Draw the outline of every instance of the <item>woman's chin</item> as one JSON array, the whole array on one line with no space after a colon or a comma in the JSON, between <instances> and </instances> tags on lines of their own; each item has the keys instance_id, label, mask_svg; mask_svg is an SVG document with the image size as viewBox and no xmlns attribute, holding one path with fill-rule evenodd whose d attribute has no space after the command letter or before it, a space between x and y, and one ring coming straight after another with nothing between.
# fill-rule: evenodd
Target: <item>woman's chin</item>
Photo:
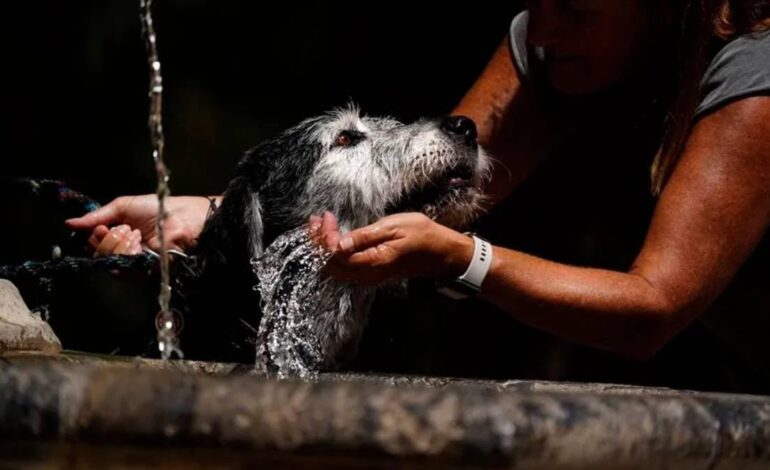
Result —
<instances>
[{"instance_id":1,"label":"woman's chin","mask_svg":"<svg viewBox=\"0 0 770 470\"><path fill-rule=\"evenodd\" d=\"M548 78L549 82L554 89L561 93L569 95L579 95L595 93L607 87L611 81L602 79L595 74L593 70L587 68L577 64L567 63L553 63L548 65Z\"/></svg>"}]
</instances>

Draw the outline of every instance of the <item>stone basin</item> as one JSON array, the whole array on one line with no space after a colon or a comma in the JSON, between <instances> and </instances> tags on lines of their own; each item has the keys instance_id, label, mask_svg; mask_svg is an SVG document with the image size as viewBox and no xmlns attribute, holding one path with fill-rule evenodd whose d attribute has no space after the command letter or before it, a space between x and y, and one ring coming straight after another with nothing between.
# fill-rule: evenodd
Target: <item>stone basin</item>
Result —
<instances>
[{"instance_id":1,"label":"stone basin","mask_svg":"<svg viewBox=\"0 0 770 470\"><path fill-rule=\"evenodd\" d=\"M256 376L248 367L226 364L103 357L66 352L60 354L8 352L0 360L0 454L10 467L141 468L253 468L260 465L275 468L492 468L550 469L770 469L770 397L705 393L618 385L515 381L499 382L420 377L342 374L322 374L311 380L280 380Z\"/></svg>"},{"instance_id":2,"label":"stone basin","mask_svg":"<svg viewBox=\"0 0 770 470\"><path fill-rule=\"evenodd\" d=\"M28 310L14 285L0 280L0 468L257 468L442 468L601 469L770 469L770 397L720 394L607 384L522 381L503 382L435 377L326 373L306 380L259 377L250 365L184 361L165 361L64 351L49 325Z\"/></svg>"}]
</instances>

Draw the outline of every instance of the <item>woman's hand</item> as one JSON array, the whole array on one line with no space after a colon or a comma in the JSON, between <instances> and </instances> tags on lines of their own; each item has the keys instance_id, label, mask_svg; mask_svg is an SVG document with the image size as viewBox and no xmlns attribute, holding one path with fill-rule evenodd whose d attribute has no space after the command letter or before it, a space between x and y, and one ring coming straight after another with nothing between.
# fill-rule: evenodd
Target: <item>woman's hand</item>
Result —
<instances>
[{"instance_id":1,"label":"woman's hand","mask_svg":"<svg viewBox=\"0 0 770 470\"><path fill-rule=\"evenodd\" d=\"M473 252L473 239L439 224L420 213L407 213L388 216L370 225L341 235L336 218L329 211L321 217L311 217L310 229L314 242L335 253L326 268L331 277L363 284L376 284L391 280L419 277L429 277L438 278L459 276L464 272L470 262Z\"/></svg>"},{"instance_id":2,"label":"woman's hand","mask_svg":"<svg viewBox=\"0 0 770 470\"><path fill-rule=\"evenodd\" d=\"M103 225L96 226L89 239L89 244L95 248L93 256L120 255L135 255L142 252L141 240L142 238L141 232L137 229L133 230L126 224L114 227L110 229Z\"/></svg>"},{"instance_id":3,"label":"woman's hand","mask_svg":"<svg viewBox=\"0 0 770 470\"><path fill-rule=\"evenodd\" d=\"M111 231L107 226L115 224L127 225L129 229L137 229L141 234L141 241L148 247L156 251L160 250L160 243L156 229L158 202L155 194L119 197L102 207L81 217L67 220L66 225L72 229L93 231L89 242L98 254L115 253L116 244L114 238L106 236ZM167 248L183 250L194 245L203 227L210 205L208 198L198 196L178 196L166 198L167 217L164 225ZM127 236L121 232L114 235ZM111 230L116 231L120 227L116 227Z\"/></svg>"}]
</instances>

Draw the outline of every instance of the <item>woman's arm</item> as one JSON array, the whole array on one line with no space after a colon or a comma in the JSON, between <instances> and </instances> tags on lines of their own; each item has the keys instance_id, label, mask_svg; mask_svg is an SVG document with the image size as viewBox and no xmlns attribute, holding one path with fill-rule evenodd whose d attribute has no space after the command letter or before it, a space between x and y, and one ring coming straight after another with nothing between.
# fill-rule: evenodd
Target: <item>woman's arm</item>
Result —
<instances>
[{"instance_id":1,"label":"woman's arm","mask_svg":"<svg viewBox=\"0 0 770 470\"><path fill-rule=\"evenodd\" d=\"M70 219L65 222L69 228L77 230L88 230L92 232L89 242L97 255L127 253L132 254L141 250L132 249L127 251L114 250L122 244L136 245L130 239L138 229L141 234L141 241L147 246L156 251L160 249L160 243L156 229L158 210L158 200L155 194L136 196L122 196L94 211L77 218ZM168 249L184 249L194 246L205 222L211 206L209 198L198 196L173 196L166 199L166 209L167 215L164 225ZM222 197L215 196L216 205L220 206ZM107 225L122 224L110 230Z\"/></svg>"},{"instance_id":2,"label":"woman's arm","mask_svg":"<svg viewBox=\"0 0 770 470\"><path fill-rule=\"evenodd\" d=\"M544 260L512 250L495 247L493 263L483 285L483 296L530 325L567 339L639 358L649 357L704 310L720 293L762 237L770 223L770 97L756 97L737 101L702 119L694 128L679 162L659 201L642 250L628 273L570 266ZM352 275L367 283L400 276L457 276L469 264L472 248L468 238L416 214L399 214L343 236L337 247L340 251L329 271L334 275ZM326 240L334 240L332 223L323 220L320 232Z\"/></svg>"},{"instance_id":3,"label":"woman's arm","mask_svg":"<svg viewBox=\"0 0 770 470\"><path fill-rule=\"evenodd\" d=\"M554 142L554 136L535 102L535 98L531 90L522 84L512 60L508 36L499 46L485 69L454 110L452 114L470 117L477 125L479 143L493 158L494 165L492 179L486 189L493 204L505 198L520 182L526 178L537 165L547 154Z\"/></svg>"},{"instance_id":4,"label":"woman's arm","mask_svg":"<svg viewBox=\"0 0 770 470\"><path fill-rule=\"evenodd\" d=\"M742 99L703 119L695 126L675 171L658 204L644 245L632 268L626 273L571 267L538 259L509 250L497 249L495 262L484 286L487 297L498 305L509 306L520 319L542 329L588 344L640 357L648 357L695 318L718 296L759 241L770 223L770 97Z\"/></svg>"}]
</instances>

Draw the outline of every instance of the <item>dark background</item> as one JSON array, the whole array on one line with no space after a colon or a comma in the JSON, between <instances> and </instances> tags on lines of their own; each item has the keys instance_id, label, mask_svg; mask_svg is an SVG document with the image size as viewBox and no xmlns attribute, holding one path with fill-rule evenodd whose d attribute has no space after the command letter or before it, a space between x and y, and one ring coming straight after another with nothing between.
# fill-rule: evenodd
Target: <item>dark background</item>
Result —
<instances>
[{"instance_id":1,"label":"dark background","mask_svg":"<svg viewBox=\"0 0 770 470\"><path fill-rule=\"evenodd\" d=\"M404 120L450 112L503 39L519 2L481 2L470 6L443 2L275 2L192 0L156 0L154 8L165 89L163 118L166 135L166 160L171 170L173 194L205 194L221 192L239 156L258 142L307 117L355 101L369 115L389 114ZM2 48L5 84L1 150L7 174L62 179L74 187L104 202L120 194L153 192L155 184L147 128L147 66L138 17L138 0L12 2L5 6Z\"/></svg>"}]
</instances>

